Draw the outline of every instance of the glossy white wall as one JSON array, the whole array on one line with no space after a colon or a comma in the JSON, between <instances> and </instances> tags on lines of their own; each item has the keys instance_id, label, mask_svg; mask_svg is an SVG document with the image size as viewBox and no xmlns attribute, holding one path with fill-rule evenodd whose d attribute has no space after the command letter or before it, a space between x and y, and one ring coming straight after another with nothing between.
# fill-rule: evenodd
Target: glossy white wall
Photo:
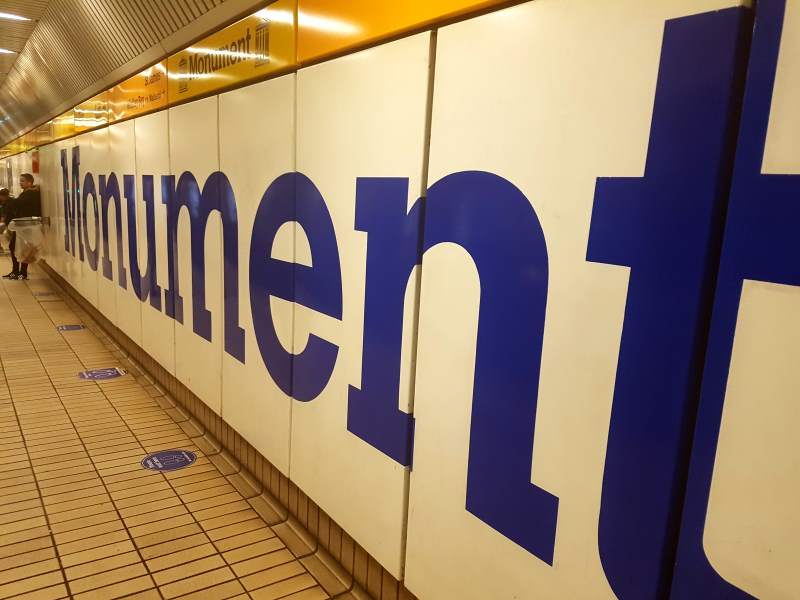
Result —
<instances>
[{"instance_id":1,"label":"glossy white wall","mask_svg":"<svg viewBox=\"0 0 800 600\"><path fill-rule=\"evenodd\" d=\"M183 323L175 322L175 344L176 376L211 408L219 414L221 410L223 329L222 324L222 249L221 220L217 212L210 214L205 234L205 305L211 316L211 341L204 340L193 332L192 283L194 278L192 270L190 224L188 210L183 208L180 213L177 237L177 250L176 265L179 270L180 293L183 299ZM208 177L219 168L218 97L212 97L169 109L169 133L170 165L177 184L182 174L189 172L193 175L201 191Z\"/></svg>"},{"instance_id":2,"label":"glossy white wall","mask_svg":"<svg viewBox=\"0 0 800 600\"><path fill-rule=\"evenodd\" d=\"M169 112L162 111L138 118L134 120L136 147L136 170L137 190L142 193L142 175L153 176L154 214L156 281L161 290L158 295L160 299L158 306L153 306L149 298L142 302L141 308L142 330L142 347L166 369L171 373L175 374L175 321L165 314L164 299L164 291L170 287L168 268L167 245L167 205L163 202L162 183L162 176L170 174L169 137ZM141 269L146 269L149 244L145 227L140 225L138 245ZM138 211L138 223L143 224L146 218L144 202L139 194ZM183 252L188 253L189 247L184 245Z\"/></svg>"},{"instance_id":3,"label":"glossy white wall","mask_svg":"<svg viewBox=\"0 0 800 600\"><path fill-rule=\"evenodd\" d=\"M244 331L245 354L243 362L228 353L223 353L223 368L222 417L285 475L289 470L289 443L291 400L279 387L268 371L262 358L254 328L250 296L250 252L252 235L265 235L253 229L255 217L263 196L272 182L280 176L295 170L295 75L289 75L221 95L219 99L220 121L220 170L227 175L235 195L238 224L238 294L239 322ZM276 333L286 352L292 352L292 329L293 307L287 300L273 297L269 300ZM290 222L277 237L272 247L272 256L290 263L294 261L294 230Z\"/></svg>"},{"instance_id":4,"label":"glossy white wall","mask_svg":"<svg viewBox=\"0 0 800 600\"><path fill-rule=\"evenodd\" d=\"M44 257L48 264L58 272L62 271L63 251L64 245L63 234L59 234L59 226L58 217L63 211L63 203L60 158L54 144L50 144L39 149L40 155L40 185L42 200L42 214L50 216L50 225L45 227L45 237L46 241ZM5 169L5 163L0 160L0 182L2 182ZM3 240L3 247L7 245Z\"/></svg>"},{"instance_id":5,"label":"glossy white wall","mask_svg":"<svg viewBox=\"0 0 800 600\"><path fill-rule=\"evenodd\" d=\"M80 189L79 200L81 217L83 224L79 230L84 248L86 259L80 263L81 271L81 284L79 288L83 296L91 302L95 307L99 309L98 279L102 278L101 261L102 257L101 214L101 202L99 186L99 175L109 173L111 164L109 149L109 129L103 128L77 137L76 144L80 149L79 183ZM97 260L92 264L89 254L94 254ZM86 186L94 187L93 193ZM85 207L83 200L86 196Z\"/></svg>"},{"instance_id":6,"label":"glossy white wall","mask_svg":"<svg viewBox=\"0 0 800 600\"><path fill-rule=\"evenodd\" d=\"M67 140L60 141L53 144L58 163L58 170L54 171L56 178L47 183L48 187L55 187L62 189L61 200L59 207L57 240L60 240L60 248L62 252L61 275L72 286L78 289L80 284L81 267L76 245L75 255L65 250L65 240L67 233L67 218L64 205L62 173L62 158L67 162L67 195L71 197L73 187L72 182L72 149L75 145L75 137ZM65 152L65 159L61 154ZM75 239L77 245L77 234Z\"/></svg>"},{"instance_id":7,"label":"glossy white wall","mask_svg":"<svg viewBox=\"0 0 800 600\"><path fill-rule=\"evenodd\" d=\"M629 282L630 268L586 260L597 178L644 176L666 20L737 4L723 1L641 3L634 0L605 0L597 3L531 2L438 30L430 155L429 186L454 173L473 171L471 181L494 181L480 199L500 214L500 188L527 198L543 232L544 272L525 270L506 272L502 281L484 268L482 274L466 250L443 242L427 252L423 260L414 414L416 419L414 466L411 476L406 577L407 587L420 598L615 598L601 560L598 533L607 444ZM505 332L521 326L512 308L527 279L544 280L541 362L513 363L518 371L538 374L533 389L517 390L513 379L492 379L536 338L493 348L495 372L476 380L478 308L491 297L503 299L493 310L506 311ZM516 491L500 483L480 490L498 521L538 520L530 528L553 538L555 544L535 555L531 535L516 543L509 527L489 525L467 509L470 460L473 474L501 471L511 459L488 458L486 444L503 444L511 436L524 436L514 453L525 458L523 487L551 500L545 515L529 504L523 515L512 513ZM512 223L470 223L465 214L450 217L458 236L469 229L489 247L502 247L513 234ZM535 410L490 439L477 433L475 421L502 423L509 405L532 402ZM476 417L472 401L479 388L493 400ZM524 251L521 243L503 255L506 264ZM468 195L479 187L464 184L459 193ZM525 242L537 236L534 225L522 238ZM435 235L434 226L426 219L426 235ZM425 214L432 214L430 195Z\"/></svg>"},{"instance_id":8,"label":"glossy white wall","mask_svg":"<svg viewBox=\"0 0 800 600\"><path fill-rule=\"evenodd\" d=\"M797 402L800 379L796 366L800 350L800 272L797 261L797 233L800 222L797 200L800 189L800 146L797 135L800 122L800 1L766 0L758 2L734 169L699 408L672 595L675 600L703 597L792 599L800 596L797 544L800 528L797 507L800 503L800 446L797 441L800 412Z\"/></svg>"},{"instance_id":9,"label":"glossy white wall","mask_svg":"<svg viewBox=\"0 0 800 600\"><path fill-rule=\"evenodd\" d=\"M109 126L109 133L111 164L111 172L116 174L120 191L122 231L123 264L126 270L126 287L122 288L119 284L117 264L113 265L112 271L116 287L117 326L138 345L142 346L142 304L133 292L130 274L129 235L129 225L127 201L124 195L124 175L136 175L136 154L135 125L132 120ZM137 232L142 231L142 221L137 218L135 224L138 239L144 236ZM109 241L117 239L111 235L116 225L109 222ZM137 194L137 201L141 198Z\"/></svg>"},{"instance_id":10,"label":"glossy white wall","mask_svg":"<svg viewBox=\"0 0 800 600\"><path fill-rule=\"evenodd\" d=\"M348 386L361 387L367 234L354 230L357 180L360 176L409 178L407 197L409 208L420 195L423 162L430 34L422 34L302 70L298 74L297 169L312 180L324 199L334 226L340 261L344 295L341 321L296 304L295 313L295 353L303 351L311 333L338 346L336 363L326 389L311 401L294 403L292 413L291 478L396 577L402 572L402 551L407 469L348 431ZM411 347L408 343L403 349L400 396L393 400L400 409L409 411ZM413 303L416 279L412 277L406 297L405 333L413 338ZM298 231L297 261L305 263L308 243L302 231ZM295 368L295 382L304 375Z\"/></svg>"}]
</instances>

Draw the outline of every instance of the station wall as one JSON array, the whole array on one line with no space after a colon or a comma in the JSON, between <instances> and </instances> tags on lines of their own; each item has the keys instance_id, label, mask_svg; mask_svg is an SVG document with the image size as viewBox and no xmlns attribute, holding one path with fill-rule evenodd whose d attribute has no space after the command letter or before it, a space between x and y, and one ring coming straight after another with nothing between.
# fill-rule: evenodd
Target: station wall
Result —
<instances>
[{"instance_id":1,"label":"station wall","mask_svg":"<svg viewBox=\"0 0 800 600\"><path fill-rule=\"evenodd\" d=\"M290 478L412 592L423 599L548 598L795 598L800 592L793 541L800 537L800 452L792 434L798 423L796 360L800 354L795 182L800 164L796 143L800 0L762 0L755 12L736 0L596 1L536 0L390 42L252 85L116 124L39 148L40 179L49 228L46 262ZM0 185L31 169L31 153L0 160Z\"/></svg>"}]
</instances>

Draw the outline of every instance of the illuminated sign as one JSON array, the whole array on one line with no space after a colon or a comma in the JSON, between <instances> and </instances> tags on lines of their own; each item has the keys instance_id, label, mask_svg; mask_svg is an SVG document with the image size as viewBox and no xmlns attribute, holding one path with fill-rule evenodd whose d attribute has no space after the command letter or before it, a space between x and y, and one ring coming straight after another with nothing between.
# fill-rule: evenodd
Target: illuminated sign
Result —
<instances>
[{"instance_id":1,"label":"illuminated sign","mask_svg":"<svg viewBox=\"0 0 800 600\"><path fill-rule=\"evenodd\" d=\"M75 131L78 132L93 128L102 126L108 124L109 118L108 91L104 91L90 99L78 105L74 109L74 123Z\"/></svg>"},{"instance_id":2,"label":"illuminated sign","mask_svg":"<svg viewBox=\"0 0 800 600\"><path fill-rule=\"evenodd\" d=\"M53 140L57 140L65 138L75 134L76 130L75 126L74 111L71 109L53 119L52 124Z\"/></svg>"},{"instance_id":3,"label":"illuminated sign","mask_svg":"<svg viewBox=\"0 0 800 600\"><path fill-rule=\"evenodd\" d=\"M295 60L294 4L286 0L279 0L270 6L251 15L169 57L168 62L168 102L173 103L215 91L281 71L293 65Z\"/></svg>"},{"instance_id":4,"label":"illuminated sign","mask_svg":"<svg viewBox=\"0 0 800 600\"><path fill-rule=\"evenodd\" d=\"M109 97L111 120L116 121L166 107L167 103L167 72L166 61L161 61L115 86L110 90Z\"/></svg>"}]
</instances>

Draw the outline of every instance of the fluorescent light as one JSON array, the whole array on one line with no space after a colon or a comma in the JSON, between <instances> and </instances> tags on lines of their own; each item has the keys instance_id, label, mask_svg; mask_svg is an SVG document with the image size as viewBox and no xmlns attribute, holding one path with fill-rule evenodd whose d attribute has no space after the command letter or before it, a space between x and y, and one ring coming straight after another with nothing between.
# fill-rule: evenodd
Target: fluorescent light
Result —
<instances>
[{"instance_id":1,"label":"fluorescent light","mask_svg":"<svg viewBox=\"0 0 800 600\"><path fill-rule=\"evenodd\" d=\"M17 52L3 48L0 48L0 54L14 54Z\"/></svg>"},{"instance_id":2,"label":"fluorescent light","mask_svg":"<svg viewBox=\"0 0 800 600\"><path fill-rule=\"evenodd\" d=\"M0 13L0 19L16 20L23 21L30 21L31 19L21 16L9 13L1 12Z\"/></svg>"}]
</instances>

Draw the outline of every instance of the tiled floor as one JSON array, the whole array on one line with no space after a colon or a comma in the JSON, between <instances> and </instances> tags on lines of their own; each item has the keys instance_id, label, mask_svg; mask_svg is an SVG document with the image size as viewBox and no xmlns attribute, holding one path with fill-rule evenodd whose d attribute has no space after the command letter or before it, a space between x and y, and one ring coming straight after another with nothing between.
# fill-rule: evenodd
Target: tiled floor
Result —
<instances>
[{"instance_id":1,"label":"tiled floor","mask_svg":"<svg viewBox=\"0 0 800 600\"><path fill-rule=\"evenodd\" d=\"M236 598L311 600L330 597L246 501L155 400L152 386L130 374L104 382L82 381L76 374L87 369L119 366L116 357L89 329L59 333L55 326L81 322L53 290L45 276L34 270L30 282L2 281L0 293L0 598L56 599L70 597L83 599ZM173 448L190 450L199 456L192 466L166 474L144 470L139 463L147 453Z\"/></svg>"}]
</instances>

